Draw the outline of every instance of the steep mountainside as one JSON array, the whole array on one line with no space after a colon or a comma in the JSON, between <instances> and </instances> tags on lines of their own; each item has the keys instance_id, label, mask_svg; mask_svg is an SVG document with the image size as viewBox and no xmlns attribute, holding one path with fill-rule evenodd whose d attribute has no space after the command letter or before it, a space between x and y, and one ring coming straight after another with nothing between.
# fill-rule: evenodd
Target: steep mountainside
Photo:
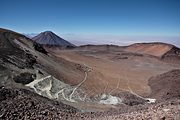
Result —
<instances>
[{"instance_id":1,"label":"steep mountainside","mask_svg":"<svg viewBox=\"0 0 180 120\"><path fill-rule=\"evenodd\" d=\"M47 51L39 44L26 37L25 36L15 32L9 30L1 29L0 30L0 65L1 65L13 71L13 73L18 74L22 73L23 71L26 72L30 72L34 74L35 73L37 69L43 71L52 75L58 78L58 79L62 79L67 81L70 79L74 78L75 80L78 79L82 79L84 74L79 70L77 70L75 64L67 61L63 59L60 59L61 62L59 64L58 61L50 55L51 54L47 55Z\"/></svg>"},{"instance_id":2,"label":"steep mountainside","mask_svg":"<svg viewBox=\"0 0 180 120\"><path fill-rule=\"evenodd\" d=\"M34 56L29 52L31 51L25 51L23 47L22 49L20 46L22 44L29 49L34 49L33 45L35 44L30 40L24 36L20 34L16 33L15 32L3 29L0 29L0 60L1 64L11 63L17 67L22 68L28 68L33 66L36 62L35 56Z\"/></svg>"},{"instance_id":3,"label":"steep mountainside","mask_svg":"<svg viewBox=\"0 0 180 120\"><path fill-rule=\"evenodd\" d=\"M174 46L172 48L161 57L161 59L167 62L174 63L180 63L180 49Z\"/></svg>"},{"instance_id":4,"label":"steep mountainside","mask_svg":"<svg viewBox=\"0 0 180 120\"><path fill-rule=\"evenodd\" d=\"M155 98L159 100L165 100L175 98L179 98L180 100L180 71L178 68L177 70L173 70L159 75L157 76L155 76L150 79L149 80L149 84L152 90L151 97Z\"/></svg>"},{"instance_id":5,"label":"steep mountainside","mask_svg":"<svg viewBox=\"0 0 180 120\"><path fill-rule=\"evenodd\" d=\"M46 31L44 32L43 32L32 38L33 40L40 44L47 45L57 46L68 47L72 47L76 46L71 43L58 36L52 32L50 31Z\"/></svg>"}]
</instances>

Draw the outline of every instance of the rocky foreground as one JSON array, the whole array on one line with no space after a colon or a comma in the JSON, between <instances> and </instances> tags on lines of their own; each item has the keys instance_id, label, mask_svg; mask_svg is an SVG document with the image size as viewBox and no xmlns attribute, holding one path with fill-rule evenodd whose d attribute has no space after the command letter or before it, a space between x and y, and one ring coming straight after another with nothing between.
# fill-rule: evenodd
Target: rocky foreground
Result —
<instances>
[{"instance_id":1,"label":"rocky foreground","mask_svg":"<svg viewBox=\"0 0 180 120\"><path fill-rule=\"evenodd\" d=\"M19 120L23 119L38 120L51 120L49 119L56 120L81 120L79 119L86 120L96 120L94 119L102 120L106 119L111 120L116 120L114 119L121 120L179 120L180 118L180 100L178 99L174 99L167 101L153 104L137 105L132 106L124 105L119 105L116 109L112 109L104 112L87 112L83 113L79 110L70 106L63 104L63 103L51 100L48 99L38 95L30 91L29 90L9 87L0 86L0 119L5 120Z\"/></svg>"}]
</instances>

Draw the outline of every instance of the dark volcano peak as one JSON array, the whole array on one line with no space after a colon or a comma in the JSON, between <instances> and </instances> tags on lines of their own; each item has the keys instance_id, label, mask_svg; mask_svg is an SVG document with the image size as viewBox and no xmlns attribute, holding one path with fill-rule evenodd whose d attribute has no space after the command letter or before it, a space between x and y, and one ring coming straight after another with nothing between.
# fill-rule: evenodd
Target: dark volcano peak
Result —
<instances>
[{"instance_id":1,"label":"dark volcano peak","mask_svg":"<svg viewBox=\"0 0 180 120\"><path fill-rule=\"evenodd\" d=\"M54 34L54 35L56 34L51 31L43 31L45 32L40 32L46 35L50 34Z\"/></svg>"},{"instance_id":2,"label":"dark volcano peak","mask_svg":"<svg viewBox=\"0 0 180 120\"><path fill-rule=\"evenodd\" d=\"M32 38L33 40L40 44L47 45L64 46L62 47L66 46L64 47L69 46L74 46L74 45L60 37L51 31L45 31L43 32L42 32L36 36Z\"/></svg>"},{"instance_id":3,"label":"dark volcano peak","mask_svg":"<svg viewBox=\"0 0 180 120\"><path fill-rule=\"evenodd\" d=\"M51 31L43 31L45 32L41 32L44 33L54 33Z\"/></svg>"}]
</instances>

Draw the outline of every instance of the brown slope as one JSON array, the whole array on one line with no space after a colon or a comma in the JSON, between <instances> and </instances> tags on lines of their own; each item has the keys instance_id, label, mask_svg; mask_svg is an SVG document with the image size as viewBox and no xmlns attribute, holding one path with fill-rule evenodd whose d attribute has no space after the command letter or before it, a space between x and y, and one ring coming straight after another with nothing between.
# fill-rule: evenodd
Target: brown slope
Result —
<instances>
[{"instance_id":1,"label":"brown slope","mask_svg":"<svg viewBox=\"0 0 180 120\"><path fill-rule=\"evenodd\" d=\"M32 40L25 36L19 33L9 30L1 28L0 29L0 48L2 53L6 52L5 53L7 54L6 50L7 51L9 51L9 53L13 54L13 50L14 52L19 51L19 52L22 51L20 52L24 51L24 48L23 49L21 45L23 44L25 48L26 47L28 47L30 49L36 50L43 53L47 54L47 53L42 46L37 43L33 42Z\"/></svg>"},{"instance_id":2,"label":"brown slope","mask_svg":"<svg viewBox=\"0 0 180 120\"><path fill-rule=\"evenodd\" d=\"M155 99L161 100L165 100L175 98L180 98L180 70L178 69L174 70L173 70L159 75L151 78L150 80L149 78L149 84L151 88L152 91L150 97L157 98Z\"/></svg>"},{"instance_id":3,"label":"brown slope","mask_svg":"<svg viewBox=\"0 0 180 120\"><path fill-rule=\"evenodd\" d=\"M25 68L25 67L29 68L33 66L33 65L36 61L37 60L33 57L34 56L27 51L24 51L23 48L20 47L20 44L22 44L27 47L31 49L33 48L33 42L24 36L18 33L8 30L4 29L0 29L0 62L4 62L0 64L3 64L8 63L12 64L17 67L21 68Z\"/></svg>"},{"instance_id":4,"label":"brown slope","mask_svg":"<svg viewBox=\"0 0 180 120\"><path fill-rule=\"evenodd\" d=\"M162 59L162 60L167 62L174 63L178 63L179 65L180 61L180 49L174 46L160 58Z\"/></svg>"},{"instance_id":5,"label":"brown slope","mask_svg":"<svg viewBox=\"0 0 180 120\"><path fill-rule=\"evenodd\" d=\"M161 43L155 42L153 43L139 43L133 44L129 46L125 49L126 51L138 53L152 55L152 56L161 57L173 48L173 45L167 44L165 43Z\"/></svg>"},{"instance_id":6,"label":"brown slope","mask_svg":"<svg viewBox=\"0 0 180 120\"><path fill-rule=\"evenodd\" d=\"M20 47L18 45L14 43L15 41L16 40L31 48L33 48L33 44L32 40L31 40L25 36L16 32L9 30L1 28L0 29L0 35L1 33L0 37L1 41L0 42L0 48L7 48L11 49Z\"/></svg>"},{"instance_id":7,"label":"brown slope","mask_svg":"<svg viewBox=\"0 0 180 120\"><path fill-rule=\"evenodd\" d=\"M70 81L73 83L76 81L80 81L82 80L84 76L84 72L82 70L78 70L76 64L67 61L63 59L56 59L51 55L46 55L42 53L41 53L44 49L36 43L36 44L30 39L20 34L13 31L4 29L0 29L0 65L1 65L13 71L13 74L15 71L15 74L19 74L26 71L30 71L31 73L35 73L37 69L41 71L44 71L45 75L49 74L52 75L61 80Z\"/></svg>"}]
</instances>

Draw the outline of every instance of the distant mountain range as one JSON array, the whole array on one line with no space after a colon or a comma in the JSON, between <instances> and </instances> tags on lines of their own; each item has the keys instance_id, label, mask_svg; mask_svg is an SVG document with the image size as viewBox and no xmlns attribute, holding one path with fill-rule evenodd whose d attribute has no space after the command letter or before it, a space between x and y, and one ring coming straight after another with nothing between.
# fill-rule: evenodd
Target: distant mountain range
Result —
<instances>
[{"instance_id":1,"label":"distant mountain range","mask_svg":"<svg viewBox=\"0 0 180 120\"><path fill-rule=\"evenodd\" d=\"M40 44L44 45L57 46L74 47L75 45L65 40L54 33L50 31L44 31L46 32L42 32L34 37L32 37L32 41L33 40Z\"/></svg>"},{"instance_id":2,"label":"distant mountain range","mask_svg":"<svg viewBox=\"0 0 180 120\"><path fill-rule=\"evenodd\" d=\"M29 38L32 38L36 36L37 35L39 34L35 33L21 33L24 35Z\"/></svg>"},{"instance_id":3,"label":"distant mountain range","mask_svg":"<svg viewBox=\"0 0 180 120\"><path fill-rule=\"evenodd\" d=\"M91 36L87 35L67 34L61 34L61 37L72 44L76 45L77 46L81 45L85 45L89 44L96 45L108 44L124 46L133 44L134 43L141 43L148 42L146 43L155 42L162 42L172 44L176 46L180 47L180 37L174 37L152 36L119 36L101 35L97 36L95 35ZM22 34L31 39L39 34L37 33L22 33Z\"/></svg>"}]
</instances>

